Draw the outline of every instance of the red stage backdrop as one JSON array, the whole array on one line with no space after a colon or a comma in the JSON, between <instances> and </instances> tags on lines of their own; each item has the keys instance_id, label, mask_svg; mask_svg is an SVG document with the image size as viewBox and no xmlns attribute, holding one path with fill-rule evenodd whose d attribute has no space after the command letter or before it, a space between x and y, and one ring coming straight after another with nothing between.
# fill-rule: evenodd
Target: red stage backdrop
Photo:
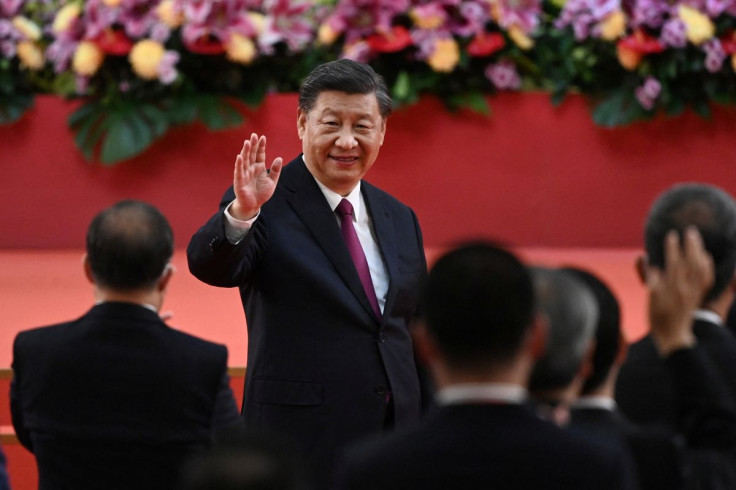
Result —
<instances>
[{"instance_id":1,"label":"red stage backdrop","mask_svg":"<svg viewBox=\"0 0 736 490\"><path fill-rule=\"evenodd\" d=\"M706 181L736 193L736 111L717 110L709 122L689 113L675 119L663 119L614 130L595 127L581 98L572 98L554 109L545 93L505 94L489 100L494 112L489 118L466 112L449 115L434 98L396 112L389 120L387 137L381 154L366 178L412 206L419 216L428 246L443 246L466 237L490 236L517 246L554 247L639 247L642 223L652 198L676 181ZM65 121L73 105L53 97L38 97L35 108L20 122L0 128L0 194L4 200L0 212L0 249L81 248L86 225L98 210L122 198L145 199L162 209L172 222L180 248L186 246L189 237L213 211L231 179L233 162L245 136L254 131L268 135L268 159L281 155L288 161L301 149L296 134L296 96L292 94L270 95L262 106L248 115L248 122L239 129L213 134L198 126L176 129L140 158L109 168L85 162L74 146Z\"/></svg>"}]
</instances>

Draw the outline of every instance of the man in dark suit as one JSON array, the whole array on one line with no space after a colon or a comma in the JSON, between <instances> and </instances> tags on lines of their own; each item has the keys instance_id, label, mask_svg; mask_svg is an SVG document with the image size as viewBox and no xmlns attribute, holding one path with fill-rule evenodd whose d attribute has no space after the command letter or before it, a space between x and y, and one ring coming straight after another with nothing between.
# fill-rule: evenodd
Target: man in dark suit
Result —
<instances>
[{"instance_id":1,"label":"man in dark suit","mask_svg":"<svg viewBox=\"0 0 736 490\"><path fill-rule=\"evenodd\" d=\"M646 282L649 271L662 269L664 265L664 237L669 230L677 230L681 235L688 226L695 226L702 236L707 252L712 256L715 266L715 281L694 316L693 331L699 347L707 354L727 384L732 396L736 396L736 339L724 326L724 319L736 293L736 204L730 195L718 188L702 184L683 184L672 187L658 198L650 211L645 228L645 255L638 260L637 267L642 281ZM651 335L647 336L630 346L626 360L619 373L615 396L620 409L635 423L659 425L671 430L677 426L677 416L673 380L657 350Z\"/></svg>"},{"instance_id":2,"label":"man in dark suit","mask_svg":"<svg viewBox=\"0 0 736 490\"><path fill-rule=\"evenodd\" d=\"M13 354L14 377L11 386L11 408L13 422L19 441L37 457L40 489L166 489L178 487L180 464L186 456L208 444L215 430L239 424L237 409L227 377L227 348L169 328L157 315L174 269L169 262L173 252L173 236L167 220L153 206L137 201L122 201L96 215L88 229L84 271L94 288L95 306L78 320L19 333L15 340Z\"/></svg>"},{"instance_id":3,"label":"man in dark suit","mask_svg":"<svg viewBox=\"0 0 736 490\"><path fill-rule=\"evenodd\" d=\"M529 270L510 253L493 245L480 243L461 247L440 258L430 272L424 294L423 311L426 321L415 330L417 349L427 360L439 389L437 398L438 408L431 412L416 426L357 446L348 453L338 479L338 488L351 490L468 489L598 489L631 488L623 453L594 444L541 419L525 404L529 377L535 360L544 350L544 321L535 312L535 296Z\"/></svg>"},{"instance_id":4,"label":"man in dark suit","mask_svg":"<svg viewBox=\"0 0 736 490\"><path fill-rule=\"evenodd\" d=\"M619 411L613 396L616 377L625 356L626 346L620 327L620 309L615 296L601 280L586 270L565 267L564 272L585 284L595 296L599 312L592 361L580 395L572 405L569 428L611 444L617 444L630 449L636 466L640 489L731 488L734 484L731 458L736 447L736 408L726 392L725 383L703 351L688 339L687 333L691 333L689 322L692 312L698 305L709 284L705 280L700 288L695 280L694 294L678 297L678 303L683 305L682 322L674 324L686 333L679 333L677 329L664 329L665 323L652 321L653 337L661 348L659 352L676 390L677 431L652 430L632 423ZM650 311L667 310L659 305L663 299L673 296L672 288L681 289L689 285L656 281L650 287ZM681 256L666 260L667 268L688 264L676 242L671 252ZM699 248L694 259L708 261L700 240L685 245L685 249ZM667 277L674 279L678 274L670 272ZM687 340L672 342L680 336ZM669 316L676 317L676 313L668 312Z\"/></svg>"},{"instance_id":5,"label":"man in dark suit","mask_svg":"<svg viewBox=\"0 0 736 490\"><path fill-rule=\"evenodd\" d=\"M336 451L350 441L394 425L403 426L419 418L422 401L420 385L408 325L416 313L418 288L427 271L421 233L414 211L362 179L375 160L384 139L391 100L382 78L366 65L343 59L317 67L300 87L297 127L304 153L282 168L280 157L266 170L266 138L252 135L236 158L233 186L225 193L218 212L193 236L187 252L191 273L206 283L223 287L239 287L248 325L248 362L243 409L246 424L280 430L294 438L312 458L319 483L327 480Z\"/></svg>"}]
</instances>

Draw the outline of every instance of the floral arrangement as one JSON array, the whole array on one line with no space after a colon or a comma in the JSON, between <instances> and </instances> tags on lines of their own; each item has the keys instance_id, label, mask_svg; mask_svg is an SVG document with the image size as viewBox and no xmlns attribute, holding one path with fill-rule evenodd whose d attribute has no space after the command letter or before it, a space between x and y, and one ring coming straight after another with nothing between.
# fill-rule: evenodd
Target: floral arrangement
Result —
<instances>
[{"instance_id":1,"label":"floral arrangement","mask_svg":"<svg viewBox=\"0 0 736 490\"><path fill-rule=\"evenodd\" d=\"M466 107L488 114L488 95L503 90L548 90L556 104L571 92L587 95L593 103L593 120L602 125L615 126L650 117L661 111L674 115L689 107L707 116L711 103L736 103L736 0L326 0L309 2L305 0L0 0L0 123L13 123L32 105L34 93L51 93L83 101L69 119L76 143L88 158L111 164L138 155L172 126L199 121L214 130L242 124L241 104L257 105L269 91L295 91L303 78L316 64L343 56L372 64L386 79L397 104L411 104L424 94L438 95L450 109Z\"/></svg>"}]
</instances>

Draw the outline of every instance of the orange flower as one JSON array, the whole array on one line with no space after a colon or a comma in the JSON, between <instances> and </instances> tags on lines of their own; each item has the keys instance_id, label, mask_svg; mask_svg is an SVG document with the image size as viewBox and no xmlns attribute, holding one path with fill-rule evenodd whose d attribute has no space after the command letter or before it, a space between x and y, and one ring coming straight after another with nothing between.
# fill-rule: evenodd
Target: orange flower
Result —
<instances>
[{"instance_id":1,"label":"orange flower","mask_svg":"<svg viewBox=\"0 0 736 490\"><path fill-rule=\"evenodd\" d=\"M662 52L665 48L657 39L641 30L637 30L633 34L617 43L617 56L622 66L628 70L633 70L637 68L643 58L644 55Z\"/></svg>"},{"instance_id":2,"label":"orange flower","mask_svg":"<svg viewBox=\"0 0 736 490\"><path fill-rule=\"evenodd\" d=\"M439 39L435 42L435 46L433 51L427 62L434 71L447 73L452 71L459 61L459 48L457 43L454 39L448 38L446 39Z\"/></svg>"}]
</instances>

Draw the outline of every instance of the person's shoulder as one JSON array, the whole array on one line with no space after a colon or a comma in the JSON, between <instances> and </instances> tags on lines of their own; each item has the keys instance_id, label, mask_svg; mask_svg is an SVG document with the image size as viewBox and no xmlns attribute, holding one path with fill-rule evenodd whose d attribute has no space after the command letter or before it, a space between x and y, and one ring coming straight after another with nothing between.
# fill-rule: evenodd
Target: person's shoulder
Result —
<instances>
[{"instance_id":1,"label":"person's shoulder","mask_svg":"<svg viewBox=\"0 0 736 490\"><path fill-rule=\"evenodd\" d=\"M65 335L75 324L79 323L80 319L68 321L47 325L40 326L22 330L17 333L14 342L17 347L23 345L51 345L54 339Z\"/></svg>"}]
</instances>

